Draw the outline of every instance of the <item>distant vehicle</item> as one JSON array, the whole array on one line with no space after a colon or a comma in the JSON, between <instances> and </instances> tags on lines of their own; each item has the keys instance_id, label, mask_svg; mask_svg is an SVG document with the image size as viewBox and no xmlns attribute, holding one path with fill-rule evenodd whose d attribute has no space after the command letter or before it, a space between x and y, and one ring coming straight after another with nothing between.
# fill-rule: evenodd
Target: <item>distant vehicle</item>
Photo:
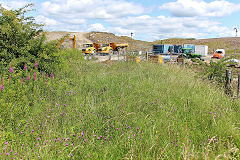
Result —
<instances>
[{"instance_id":1,"label":"distant vehicle","mask_svg":"<svg viewBox=\"0 0 240 160\"><path fill-rule=\"evenodd\" d=\"M100 47L100 45L96 43L87 43L89 44L84 44L83 47L85 48L82 49L82 53L86 55L91 54L91 55L95 55Z\"/></svg>"},{"instance_id":2,"label":"distant vehicle","mask_svg":"<svg viewBox=\"0 0 240 160\"><path fill-rule=\"evenodd\" d=\"M192 48L184 48L183 47L182 52L178 57L177 59L183 59L181 58L189 59L193 59L197 58L201 60L202 60L202 55L201 54L193 53Z\"/></svg>"},{"instance_id":3,"label":"distant vehicle","mask_svg":"<svg viewBox=\"0 0 240 160\"><path fill-rule=\"evenodd\" d=\"M225 50L223 49L217 49L214 54L212 58L216 58L219 59L223 58L225 55Z\"/></svg>"},{"instance_id":4,"label":"distant vehicle","mask_svg":"<svg viewBox=\"0 0 240 160\"><path fill-rule=\"evenodd\" d=\"M104 54L109 55L113 54L113 51L117 51L122 50L128 47L129 45L126 43L119 44L113 43L109 43L107 44L102 44L100 48L98 49L98 53L100 54Z\"/></svg>"}]
</instances>

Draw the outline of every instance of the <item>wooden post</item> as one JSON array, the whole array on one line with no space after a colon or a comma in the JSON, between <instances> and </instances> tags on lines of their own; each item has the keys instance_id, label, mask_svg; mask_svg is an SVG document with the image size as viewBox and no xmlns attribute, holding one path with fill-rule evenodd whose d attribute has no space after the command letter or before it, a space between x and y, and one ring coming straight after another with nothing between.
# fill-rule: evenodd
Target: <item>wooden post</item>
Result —
<instances>
[{"instance_id":1,"label":"wooden post","mask_svg":"<svg viewBox=\"0 0 240 160\"><path fill-rule=\"evenodd\" d=\"M240 92L240 72L238 75L238 85L237 96L239 96Z\"/></svg>"},{"instance_id":2,"label":"wooden post","mask_svg":"<svg viewBox=\"0 0 240 160\"><path fill-rule=\"evenodd\" d=\"M117 51L118 55L118 62L119 60L119 53L120 51L119 50Z\"/></svg>"},{"instance_id":3,"label":"wooden post","mask_svg":"<svg viewBox=\"0 0 240 160\"><path fill-rule=\"evenodd\" d=\"M230 96L233 96L233 94L231 86L232 76L232 72L231 71L227 69L226 72L226 78L225 89L225 93Z\"/></svg>"},{"instance_id":4,"label":"wooden post","mask_svg":"<svg viewBox=\"0 0 240 160\"><path fill-rule=\"evenodd\" d=\"M184 57L182 57L182 66L184 69L185 66Z\"/></svg>"},{"instance_id":5,"label":"wooden post","mask_svg":"<svg viewBox=\"0 0 240 160\"><path fill-rule=\"evenodd\" d=\"M148 58L149 54L148 56L148 50L146 53L146 58L147 62L148 60L149 56Z\"/></svg>"}]
</instances>

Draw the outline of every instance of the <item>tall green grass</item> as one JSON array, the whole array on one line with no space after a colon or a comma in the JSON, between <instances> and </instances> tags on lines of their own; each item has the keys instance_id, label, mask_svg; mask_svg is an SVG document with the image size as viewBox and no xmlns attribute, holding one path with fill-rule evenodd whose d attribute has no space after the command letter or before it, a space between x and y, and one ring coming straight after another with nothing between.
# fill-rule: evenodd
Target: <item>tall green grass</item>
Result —
<instances>
[{"instance_id":1,"label":"tall green grass","mask_svg":"<svg viewBox=\"0 0 240 160\"><path fill-rule=\"evenodd\" d=\"M5 77L5 88L0 93L1 112L0 127L0 134L1 138L0 147L1 159L15 158L20 159L126 159L205 159L221 158L240 159L240 130L239 99L232 100L225 96L222 90L214 86L207 81L203 82L189 69L183 69L178 66L151 64L153 63L127 63L123 62L99 63L84 60L77 51L64 51L60 53L62 63L54 73L54 78L49 78L46 86L46 75L39 75L37 80L21 83L18 75L14 75L13 80L8 82Z\"/></svg>"}]
</instances>

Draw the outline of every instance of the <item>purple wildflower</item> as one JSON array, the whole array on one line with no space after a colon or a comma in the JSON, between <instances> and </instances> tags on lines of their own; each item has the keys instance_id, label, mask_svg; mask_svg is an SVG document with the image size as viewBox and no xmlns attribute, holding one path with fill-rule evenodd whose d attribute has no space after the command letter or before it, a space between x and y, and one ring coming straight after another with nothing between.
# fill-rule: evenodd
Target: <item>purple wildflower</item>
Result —
<instances>
[{"instance_id":1,"label":"purple wildflower","mask_svg":"<svg viewBox=\"0 0 240 160\"><path fill-rule=\"evenodd\" d=\"M51 73L51 77L53 80L54 76L54 75L55 74Z\"/></svg>"},{"instance_id":2,"label":"purple wildflower","mask_svg":"<svg viewBox=\"0 0 240 160\"><path fill-rule=\"evenodd\" d=\"M6 153L6 155L10 155L10 153Z\"/></svg>"},{"instance_id":3,"label":"purple wildflower","mask_svg":"<svg viewBox=\"0 0 240 160\"><path fill-rule=\"evenodd\" d=\"M35 60L35 68L39 67L38 66L37 60Z\"/></svg>"},{"instance_id":4,"label":"purple wildflower","mask_svg":"<svg viewBox=\"0 0 240 160\"><path fill-rule=\"evenodd\" d=\"M68 146L68 143L66 143L66 146Z\"/></svg>"},{"instance_id":5,"label":"purple wildflower","mask_svg":"<svg viewBox=\"0 0 240 160\"><path fill-rule=\"evenodd\" d=\"M38 140L40 140L39 136L37 139Z\"/></svg>"},{"instance_id":6,"label":"purple wildflower","mask_svg":"<svg viewBox=\"0 0 240 160\"><path fill-rule=\"evenodd\" d=\"M5 142L5 145L9 144L7 143L9 142Z\"/></svg>"},{"instance_id":7,"label":"purple wildflower","mask_svg":"<svg viewBox=\"0 0 240 160\"><path fill-rule=\"evenodd\" d=\"M14 73L13 69L10 67L8 71Z\"/></svg>"},{"instance_id":8,"label":"purple wildflower","mask_svg":"<svg viewBox=\"0 0 240 160\"><path fill-rule=\"evenodd\" d=\"M25 62L24 66L24 70L27 70L27 67Z\"/></svg>"},{"instance_id":9,"label":"purple wildflower","mask_svg":"<svg viewBox=\"0 0 240 160\"><path fill-rule=\"evenodd\" d=\"M4 85L1 85L0 88L1 86L1 91L5 90L4 89Z\"/></svg>"},{"instance_id":10,"label":"purple wildflower","mask_svg":"<svg viewBox=\"0 0 240 160\"><path fill-rule=\"evenodd\" d=\"M34 74L34 78L33 79L35 80L37 76L36 71Z\"/></svg>"}]
</instances>

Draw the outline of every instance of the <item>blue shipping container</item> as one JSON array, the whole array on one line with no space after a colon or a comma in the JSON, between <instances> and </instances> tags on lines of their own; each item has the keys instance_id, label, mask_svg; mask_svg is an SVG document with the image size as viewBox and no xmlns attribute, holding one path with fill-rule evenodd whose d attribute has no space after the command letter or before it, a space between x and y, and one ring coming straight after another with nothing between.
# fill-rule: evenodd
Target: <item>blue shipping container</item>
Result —
<instances>
[{"instance_id":1,"label":"blue shipping container","mask_svg":"<svg viewBox=\"0 0 240 160\"><path fill-rule=\"evenodd\" d=\"M162 54L164 51L164 45L153 45L153 53L156 54Z\"/></svg>"},{"instance_id":2,"label":"blue shipping container","mask_svg":"<svg viewBox=\"0 0 240 160\"><path fill-rule=\"evenodd\" d=\"M192 53L195 53L195 45L191 44L184 44L184 47L182 48L191 48L192 49Z\"/></svg>"},{"instance_id":3,"label":"blue shipping container","mask_svg":"<svg viewBox=\"0 0 240 160\"><path fill-rule=\"evenodd\" d=\"M182 47L183 49L182 45L174 45L174 54L178 54L182 53Z\"/></svg>"},{"instance_id":4,"label":"blue shipping container","mask_svg":"<svg viewBox=\"0 0 240 160\"><path fill-rule=\"evenodd\" d=\"M163 54L161 55L167 54L171 54L169 53L173 54L174 52L174 46L172 45L153 45L153 53L156 54Z\"/></svg>"},{"instance_id":5,"label":"blue shipping container","mask_svg":"<svg viewBox=\"0 0 240 160\"><path fill-rule=\"evenodd\" d=\"M162 53L167 54L169 54L174 52L173 47L173 45L164 45L164 52Z\"/></svg>"}]
</instances>

